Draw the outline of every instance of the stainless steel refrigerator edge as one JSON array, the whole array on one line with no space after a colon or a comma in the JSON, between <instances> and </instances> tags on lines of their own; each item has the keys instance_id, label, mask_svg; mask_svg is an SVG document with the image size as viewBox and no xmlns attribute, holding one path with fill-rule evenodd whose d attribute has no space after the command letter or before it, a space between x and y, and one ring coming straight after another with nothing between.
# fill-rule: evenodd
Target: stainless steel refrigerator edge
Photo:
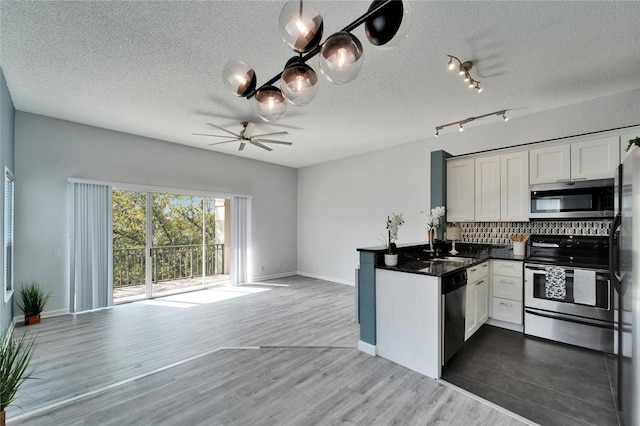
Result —
<instances>
[{"instance_id":1,"label":"stainless steel refrigerator edge","mask_svg":"<svg viewBox=\"0 0 640 426\"><path fill-rule=\"evenodd\" d=\"M616 214L610 237L611 241L617 240L617 244L610 244L610 259L611 279L619 289L620 295L617 319L617 348L618 408L621 413L620 418L624 426L640 426L639 402L640 398L640 203L640 148L635 148L627 157L616 173L616 189L619 195Z\"/></svg>"}]
</instances>

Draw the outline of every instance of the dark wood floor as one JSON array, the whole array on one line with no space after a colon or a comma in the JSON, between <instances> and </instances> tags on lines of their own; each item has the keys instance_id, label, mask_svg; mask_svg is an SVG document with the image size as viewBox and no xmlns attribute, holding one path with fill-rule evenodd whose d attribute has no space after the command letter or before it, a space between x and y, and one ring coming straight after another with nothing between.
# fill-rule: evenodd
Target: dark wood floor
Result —
<instances>
[{"instance_id":1,"label":"dark wood floor","mask_svg":"<svg viewBox=\"0 0 640 426\"><path fill-rule=\"evenodd\" d=\"M37 336L36 362L41 364L36 375L41 379L28 381L21 390L17 405L7 408L8 425L300 425L325 424L522 425L523 421L437 381L433 380L379 357L371 357L357 350L359 327L354 321L354 287L297 276L251 285L207 290L144 303L139 302L93 312L45 319L41 325L16 328Z\"/></svg>"},{"instance_id":2,"label":"dark wood floor","mask_svg":"<svg viewBox=\"0 0 640 426\"><path fill-rule=\"evenodd\" d=\"M611 366L611 356L598 352L527 336L485 324L478 332L467 341L463 349L448 363L443 372L443 379L501 406L545 426L568 426L572 425L619 426L608 371Z\"/></svg>"}]
</instances>

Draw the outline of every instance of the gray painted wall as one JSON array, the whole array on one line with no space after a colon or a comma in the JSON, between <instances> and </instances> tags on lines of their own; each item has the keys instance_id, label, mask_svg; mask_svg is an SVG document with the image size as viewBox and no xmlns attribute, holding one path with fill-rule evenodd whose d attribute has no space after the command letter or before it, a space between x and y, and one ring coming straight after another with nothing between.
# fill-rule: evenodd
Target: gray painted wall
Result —
<instances>
[{"instance_id":1,"label":"gray painted wall","mask_svg":"<svg viewBox=\"0 0 640 426\"><path fill-rule=\"evenodd\" d=\"M2 71L0 68L0 164L2 171L2 182L4 182L4 169L5 166L14 172L14 127L15 109ZM10 324L13 316L13 296L8 303L4 299L3 292L0 296L0 331L5 331ZM0 199L0 223L4 224L4 191L2 189ZM0 281L4 286L4 273L5 275L4 261L0 261ZM4 226L0 226L0 241L4 241ZM0 258L3 259L5 255L1 254ZM1 287L0 291L3 291Z\"/></svg>"},{"instance_id":2,"label":"gray painted wall","mask_svg":"<svg viewBox=\"0 0 640 426\"><path fill-rule=\"evenodd\" d=\"M69 177L189 189L252 195L252 264L250 275L255 278L296 271L297 169L290 168L107 130L18 111L16 115L15 139L16 185L16 278L17 282L35 280L54 294L44 313L58 313L68 311L68 181ZM60 250L62 256L54 256L54 250Z\"/></svg>"},{"instance_id":3,"label":"gray painted wall","mask_svg":"<svg viewBox=\"0 0 640 426\"><path fill-rule=\"evenodd\" d=\"M298 174L298 269L303 273L345 283L354 283L354 269L359 263L356 248L380 245L376 239L385 231L386 216L393 212L404 213L405 224L399 231L399 244L426 241L426 228L419 211L430 209L430 155L432 151L443 150L453 155L463 154L620 127L640 124L640 89L594 100L517 118L504 122L498 118L492 123L490 118L466 127L462 133L453 128L446 132L441 131L439 139L434 137L387 149L299 169ZM425 128L424 133L432 135L435 129Z\"/></svg>"}]
</instances>

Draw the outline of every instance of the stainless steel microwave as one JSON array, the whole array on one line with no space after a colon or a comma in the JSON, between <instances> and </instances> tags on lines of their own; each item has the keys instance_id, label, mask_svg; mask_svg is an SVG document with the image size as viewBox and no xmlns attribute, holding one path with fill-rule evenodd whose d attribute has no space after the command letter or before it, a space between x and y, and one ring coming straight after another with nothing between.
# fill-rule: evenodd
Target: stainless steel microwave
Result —
<instances>
[{"instance_id":1,"label":"stainless steel microwave","mask_svg":"<svg viewBox=\"0 0 640 426\"><path fill-rule=\"evenodd\" d=\"M614 217L614 179L602 179L600 180L589 180L573 182L530 185L530 219L536 219L598 218Z\"/></svg>"}]
</instances>

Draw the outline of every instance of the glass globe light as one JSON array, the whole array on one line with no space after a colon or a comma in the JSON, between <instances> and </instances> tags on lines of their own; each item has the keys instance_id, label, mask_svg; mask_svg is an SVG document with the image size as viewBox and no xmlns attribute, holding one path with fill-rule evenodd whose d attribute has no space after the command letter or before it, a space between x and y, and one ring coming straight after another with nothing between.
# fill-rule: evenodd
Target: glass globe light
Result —
<instances>
[{"instance_id":1,"label":"glass globe light","mask_svg":"<svg viewBox=\"0 0 640 426\"><path fill-rule=\"evenodd\" d=\"M322 45L319 56L319 64L321 72L330 83L337 84L343 84L352 81L358 74L362 68L363 60L363 52L361 43L356 37L347 32L341 31L330 36Z\"/></svg>"},{"instance_id":2,"label":"glass globe light","mask_svg":"<svg viewBox=\"0 0 640 426\"><path fill-rule=\"evenodd\" d=\"M286 3L282 9L279 18L279 28L282 39L297 53L304 53L310 51L318 45L322 37L323 29L323 19L316 5L310 1L293 0Z\"/></svg>"},{"instance_id":3,"label":"glass globe light","mask_svg":"<svg viewBox=\"0 0 640 426\"><path fill-rule=\"evenodd\" d=\"M300 62L294 62L286 67L281 76L281 86L282 93L288 102L297 106L302 106L307 104L315 98L319 88L318 79L314 70L309 66Z\"/></svg>"},{"instance_id":4,"label":"glass globe light","mask_svg":"<svg viewBox=\"0 0 640 426\"><path fill-rule=\"evenodd\" d=\"M254 91L256 86L256 75L254 71L250 66L243 62L238 60L232 60L225 65L222 75L224 85L233 93L237 96L245 97Z\"/></svg>"},{"instance_id":5,"label":"glass globe light","mask_svg":"<svg viewBox=\"0 0 640 426\"><path fill-rule=\"evenodd\" d=\"M392 1L387 4L376 14L365 21L365 32L368 39L373 45L382 49L391 49L397 47L408 35L412 22L412 14L408 1ZM382 0L374 0L369 8L369 12L383 2Z\"/></svg>"},{"instance_id":6,"label":"glass globe light","mask_svg":"<svg viewBox=\"0 0 640 426\"><path fill-rule=\"evenodd\" d=\"M256 113L265 121L270 122L275 122L284 116L287 109L287 105L280 89L273 86L265 86L256 92L254 105Z\"/></svg>"}]
</instances>

